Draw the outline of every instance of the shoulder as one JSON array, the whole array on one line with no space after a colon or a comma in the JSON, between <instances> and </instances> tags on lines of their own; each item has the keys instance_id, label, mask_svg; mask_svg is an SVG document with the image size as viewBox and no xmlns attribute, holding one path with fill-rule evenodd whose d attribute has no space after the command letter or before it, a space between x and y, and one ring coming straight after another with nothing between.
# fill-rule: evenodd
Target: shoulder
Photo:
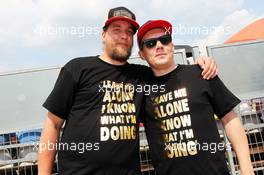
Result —
<instances>
[{"instance_id":1,"label":"shoulder","mask_svg":"<svg viewBox=\"0 0 264 175\"><path fill-rule=\"evenodd\" d=\"M179 72L186 75L193 75L191 76L197 75L201 76L202 69L201 69L199 65L195 64L196 65L179 65Z\"/></svg>"},{"instance_id":2,"label":"shoulder","mask_svg":"<svg viewBox=\"0 0 264 175\"><path fill-rule=\"evenodd\" d=\"M78 81L84 70L85 70L90 67L94 66L94 63L98 60L96 56L93 56L89 57L79 57L72 59L65 64L62 68L59 74L68 75L74 79L74 81Z\"/></svg>"},{"instance_id":3,"label":"shoulder","mask_svg":"<svg viewBox=\"0 0 264 175\"><path fill-rule=\"evenodd\" d=\"M129 64L129 68L133 71L135 71L135 73L148 74L146 75L152 74L151 68L147 66L143 65L135 64Z\"/></svg>"},{"instance_id":4,"label":"shoulder","mask_svg":"<svg viewBox=\"0 0 264 175\"><path fill-rule=\"evenodd\" d=\"M188 71L200 72L202 70L199 65L195 64L191 64L193 65L179 65L179 68L180 66L183 70Z\"/></svg>"},{"instance_id":5,"label":"shoulder","mask_svg":"<svg viewBox=\"0 0 264 175\"><path fill-rule=\"evenodd\" d=\"M89 57L79 57L72 59L68 62L66 63L64 67L67 69L79 69L83 66L87 66L87 64L91 64L97 62L98 60L97 61L98 57L96 56L91 56Z\"/></svg>"},{"instance_id":6,"label":"shoulder","mask_svg":"<svg viewBox=\"0 0 264 175\"><path fill-rule=\"evenodd\" d=\"M91 56L89 57L79 57L72 59L63 66L62 69L63 69L71 73L76 75L81 74L82 71L88 68L88 69L92 67L98 63L98 56Z\"/></svg>"}]
</instances>

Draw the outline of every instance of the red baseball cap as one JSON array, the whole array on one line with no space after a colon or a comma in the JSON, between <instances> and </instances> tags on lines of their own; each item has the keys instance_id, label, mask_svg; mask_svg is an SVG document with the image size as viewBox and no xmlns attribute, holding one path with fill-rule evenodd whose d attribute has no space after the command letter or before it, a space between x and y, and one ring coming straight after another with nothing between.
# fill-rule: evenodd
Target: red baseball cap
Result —
<instances>
[{"instance_id":1,"label":"red baseball cap","mask_svg":"<svg viewBox=\"0 0 264 175\"><path fill-rule=\"evenodd\" d=\"M142 39L147 32L152 29L159 28L160 28L164 29L166 34L170 34L171 36L172 30L172 24L169 22L165 20L152 20L148 21L142 25L139 29L137 34L137 38L138 46L140 47L142 40Z\"/></svg>"},{"instance_id":2,"label":"red baseball cap","mask_svg":"<svg viewBox=\"0 0 264 175\"><path fill-rule=\"evenodd\" d=\"M134 33L136 33L136 32L139 27L139 25L136 21L136 19L135 14L128 9L124 7L117 7L109 10L106 21L104 23L103 29L105 30L109 24L117 20L123 20L128 22L132 25L134 29Z\"/></svg>"}]
</instances>

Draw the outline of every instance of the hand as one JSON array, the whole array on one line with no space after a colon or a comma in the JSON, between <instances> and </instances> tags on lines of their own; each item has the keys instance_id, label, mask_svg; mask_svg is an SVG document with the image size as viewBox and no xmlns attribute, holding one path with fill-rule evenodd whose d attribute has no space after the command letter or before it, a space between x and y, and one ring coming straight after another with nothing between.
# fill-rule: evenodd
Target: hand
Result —
<instances>
[{"instance_id":1,"label":"hand","mask_svg":"<svg viewBox=\"0 0 264 175\"><path fill-rule=\"evenodd\" d=\"M216 63L214 59L207 57L200 57L194 62L199 65L203 70L201 76L202 74L203 78L208 80L215 77L217 74L218 73L218 69Z\"/></svg>"}]
</instances>

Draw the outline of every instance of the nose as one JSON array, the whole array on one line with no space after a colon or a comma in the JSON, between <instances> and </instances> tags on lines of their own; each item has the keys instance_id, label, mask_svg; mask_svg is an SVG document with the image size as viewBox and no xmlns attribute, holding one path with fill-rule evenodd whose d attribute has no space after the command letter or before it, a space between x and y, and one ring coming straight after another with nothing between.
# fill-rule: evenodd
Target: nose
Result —
<instances>
[{"instance_id":1,"label":"nose","mask_svg":"<svg viewBox=\"0 0 264 175\"><path fill-rule=\"evenodd\" d=\"M121 31L121 38L123 39L127 39L128 38L128 34L127 33L123 31L122 33Z\"/></svg>"},{"instance_id":2,"label":"nose","mask_svg":"<svg viewBox=\"0 0 264 175\"><path fill-rule=\"evenodd\" d=\"M156 44L156 48L158 49L159 48L163 48L163 44L158 40Z\"/></svg>"}]
</instances>

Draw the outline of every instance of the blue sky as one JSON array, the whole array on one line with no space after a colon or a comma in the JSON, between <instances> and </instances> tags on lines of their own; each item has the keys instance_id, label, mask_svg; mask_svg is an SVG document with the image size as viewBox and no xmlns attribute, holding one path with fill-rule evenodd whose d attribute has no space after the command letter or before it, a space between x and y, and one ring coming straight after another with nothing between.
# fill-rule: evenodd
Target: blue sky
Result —
<instances>
[{"instance_id":1,"label":"blue sky","mask_svg":"<svg viewBox=\"0 0 264 175\"><path fill-rule=\"evenodd\" d=\"M205 46L223 43L227 39L248 24L259 18L264 17L264 0L187 0L183 1L179 0L161 0L123 1L85 0L22 0L1 0L0 3L0 72L42 67L47 67L59 65L63 65L72 58L80 56L97 55L102 52L101 35L101 27L108 9L117 6L125 6L135 12L139 23L142 24L150 19L165 19L172 22L174 29L173 39L175 44L183 44L198 45L204 54ZM137 47L134 47L133 54L137 53Z\"/></svg>"}]
</instances>

